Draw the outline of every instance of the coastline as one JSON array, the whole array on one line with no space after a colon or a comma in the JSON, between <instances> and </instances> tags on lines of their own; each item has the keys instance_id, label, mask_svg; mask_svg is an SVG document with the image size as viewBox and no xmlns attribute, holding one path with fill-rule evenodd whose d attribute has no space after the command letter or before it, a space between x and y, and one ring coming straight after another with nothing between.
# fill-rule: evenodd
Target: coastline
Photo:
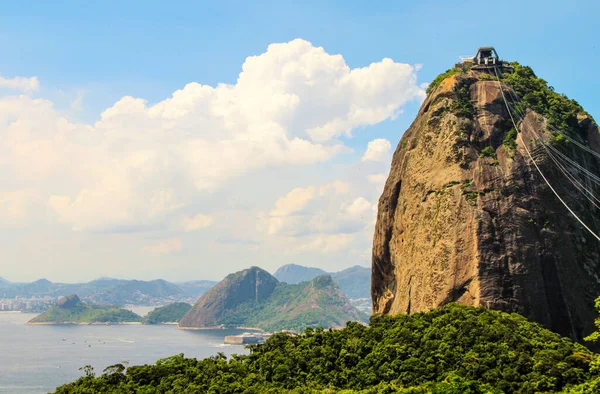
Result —
<instances>
[{"instance_id":1,"label":"coastline","mask_svg":"<svg viewBox=\"0 0 600 394\"><path fill-rule=\"evenodd\" d=\"M213 326L201 327L182 327L178 325L177 325L176 329L181 330L197 331L210 330L225 330L229 329L244 330L253 331L264 332L264 330L260 328L252 327L237 326L235 327Z\"/></svg>"},{"instance_id":2,"label":"coastline","mask_svg":"<svg viewBox=\"0 0 600 394\"><path fill-rule=\"evenodd\" d=\"M28 322L24 324L33 325L141 325L141 322Z\"/></svg>"}]
</instances>

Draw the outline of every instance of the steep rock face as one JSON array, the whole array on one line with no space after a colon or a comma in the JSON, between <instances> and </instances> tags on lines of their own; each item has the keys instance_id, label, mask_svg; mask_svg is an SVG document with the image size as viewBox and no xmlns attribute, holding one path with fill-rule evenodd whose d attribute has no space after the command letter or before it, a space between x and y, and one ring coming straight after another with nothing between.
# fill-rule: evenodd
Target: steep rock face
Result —
<instances>
[{"instance_id":1,"label":"steep rock face","mask_svg":"<svg viewBox=\"0 0 600 394\"><path fill-rule=\"evenodd\" d=\"M182 319L179 323L179 327L206 327L215 326L220 324L220 320L226 312L233 309L237 306L249 301L260 302L268 298L274 290L278 281L266 271L257 267L251 267L251 268L229 275L222 281L209 290L198 300L194 306Z\"/></svg>"},{"instance_id":2,"label":"steep rock face","mask_svg":"<svg viewBox=\"0 0 600 394\"><path fill-rule=\"evenodd\" d=\"M428 95L411 127L404 134L394 154L390 174L379 202L377 223L374 236L371 291L374 313L393 314L427 311L449 302L455 302L519 313L560 333L579 340L593 330L593 299L600 294L600 243L584 230L552 193L532 164L520 139L512 140L517 145L503 144L512 126L498 83L487 75L471 71L448 77ZM530 109L518 125L521 135L537 162L561 195L597 232L600 227L600 214L568 182L555 168L536 141L534 131L542 134L544 139L552 138L551 132L545 131L547 119ZM589 147L600 153L600 135L597 125L582 112L575 126ZM573 146L564 148L585 167L598 174L600 163L590 155L582 155ZM503 84L506 94L513 92Z\"/></svg>"}]
</instances>

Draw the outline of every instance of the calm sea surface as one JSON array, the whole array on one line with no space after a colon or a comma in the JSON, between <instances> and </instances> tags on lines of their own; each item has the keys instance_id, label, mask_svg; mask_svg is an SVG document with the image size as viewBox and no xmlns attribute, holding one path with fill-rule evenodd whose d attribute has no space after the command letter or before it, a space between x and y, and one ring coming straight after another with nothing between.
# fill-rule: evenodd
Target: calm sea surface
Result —
<instances>
[{"instance_id":1,"label":"calm sea surface","mask_svg":"<svg viewBox=\"0 0 600 394\"><path fill-rule=\"evenodd\" d=\"M239 334L241 330L179 331L172 325L112 325L108 326L98 325L71 326L45 325L26 325L25 323L37 315L33 314L0 312L0 393L10 393L21 394L52 392L57 386L76 379L83 374L78 368L90 364L98 374L107 366L128 361L132 365L153 363L158 359L181 353L189 357L202 358L214 355L219 351L229 355L233 353L246 354L245 347L223 345L223 336Z\"/></svg>"}]
</instances>

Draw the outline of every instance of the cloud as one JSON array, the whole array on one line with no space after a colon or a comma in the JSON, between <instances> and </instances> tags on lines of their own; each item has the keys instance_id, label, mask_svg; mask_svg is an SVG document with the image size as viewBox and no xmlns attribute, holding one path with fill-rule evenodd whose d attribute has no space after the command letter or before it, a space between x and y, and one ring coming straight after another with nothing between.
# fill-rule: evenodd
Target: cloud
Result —
<instances>
[{"instance_id":1,"label":"cloud","mask_svg":"<svg viewBox=\"0 0 600 394\"><path fill-rule=\"evenodd\" d=\"M85 94L83 90L78 90L75 97L71 103L70 108L75 111L80 111L83 109L84 105L84 96Z\"/></svg>"},{"instance_id":2,"label":"cloud","mask_svg":"<svg viewBox=\"0 0 600 394\"><path fill-rule=\"evenodd\" d=\"M144 247L144 250L149 253L155 255L160 255L169 254L181 251L182 247L182 241L178 238L171 238L157 241L149 244Z\"/></svg>"},{"instance_id":3,"label":"cloud","mask_svg":"<svg viewBox=\"0 0 600 394\"><path fill-rule=\"evenodd\" d=\"M198 214L193 217L184 217L182 220L182 226L184 231L189 232L195 231L206 228L212 225L213 221L212 217L202 214Z\"/></svg>"},{"instance_id":4,"label":"cloud","mask_svg":"<svg viewBox=\"0 0 600 394\"><path fill-rule=\"evenodd\" d=\"M25 218L30 211L33 205L39 202L40 196L37 191L30 189L21 189L23 190L7 191L0 191L0 224L8 224L10 221L14 223Z\"/></svg>"},{"instance_id":5,"label":"cloud","mask_svg":"<svg viewBox=\"0 0 600 394\"><path fill-rule=\"evenodd\" d=\"M387 159L389 155L391 148L391 143L387 140L382 138L373 140L368 143L367 149L363 156L361 160L364 161L383 161Z\"/></svg>"},{"instance_id":6,"label":"cloud","mask_svg":"<svg viewBox=\"0 0 600 394\"><path fill-rule=\"evenodd\" d=\"M363 197L357 197L351 204L345 208L345 212L351 217L362 218L372 210L372 204Z\"/></svg>"},{"instance_id":7,"label":"cloud","mask_svg":"<svg viewBox=\"0 0 600 394\"><path fill-rule=\"evenodd\" d=\"M373 174L367 175L367 180L369 184L374 185L375 190L377 191L377 195L381 195L388 177L388 174L384 173L376 173L378 174Z\"/></svg>"},{"instance_id":8,"label":"cloud","mask_svg":"<svg viewBox=\"0 0 600 394\"><path fill-rule=\"evenodd\" d=\"M201 196L218 191L238 177L250 175L264 169L316 165L349 151L339 137L350 137L355 129L395 117L406 102L422 99L424 92L417 84L415 67L385 59L362 68L351 69L341 55L332 55L304 40L298 39L290 42L270 45L264 53L246 58L235 84L204 85L193 82L174 92L171 97L152 105L141 98L125 96L103 112L96 123L88 124L71 121L48 100L19 96L0 96L0 175L28 188L37 188L60 222L74 229L88 231L109 231L130 228L146 229L169 221ZM39 84L35 78L0 79L0 86L30 91L38 90ZM304 196L292 196L274 208L275 214L287 214L301 208ZM364 157L375 158L377 145L367 151Z\"/></svg>"},{"instance_id":9,"label":"cloud","mask_svg":"<svg viewBox=\"0 0 600 394\"><path fill-rule=\"evenodd\" d=\"M386 181L388 177L388 174L382 173L378 173L376 174L371 174L367 176L367 179L369 183L383 186L383 185Z\"/></svg>"},{"instance_id":10,"label":"cloud","mask_svg":"<svg viewBox=\"0 0 600 394\"><path fill-rule=\"evenodd\" d=\"M296 188L291 191L285 196L279 199L275 204L275 208L270 213L270 215L276 217L283 216L287 216L293 213L296 213L302 210L308 203L311 200L317 195L317 189L311 186L307 188Z\"/></svg>"},{"instance_id":11,"label":"cloud","mask_svg":"<svg viewBox=\"0 0 600 394\"><path fill-rule=\"evenodd\" d=\"M315 237L309 242L301 245L299 249L301 251L309 251L327 254L336 253L348 248L354 238L352 234L323 234Z\"/></svg>"},{"instance_id":12,"label":"cloud","mask_svg":"<svg viewBox=\"0 0 600 394\"><path fill-rule=\"evenodd\" d=\"M304 237L328 234L348 234L360 232L371 220L373 204L363 197L354 197L348 192L349 186L344 182L337 181L317 187L312 185L305 188L295 188L275 203L276 208L267 213L260 213L258 225L260 231L270 236L293 237ZM344 192L339 194L339 185L344 185Z\"/></svg>"},{"instance_id":13,"label":"cloud","mask_svg":"<svg viewBox=\"0 0 600 394\"><path fill-rule=\"evenodd\" d=\"M0 75L0 89L3 88L17 90L25 92L34 92L39 90L39 82L37 77L31 77L29 78L23 77L5 78Z\"/></svg>"}]
</instances>

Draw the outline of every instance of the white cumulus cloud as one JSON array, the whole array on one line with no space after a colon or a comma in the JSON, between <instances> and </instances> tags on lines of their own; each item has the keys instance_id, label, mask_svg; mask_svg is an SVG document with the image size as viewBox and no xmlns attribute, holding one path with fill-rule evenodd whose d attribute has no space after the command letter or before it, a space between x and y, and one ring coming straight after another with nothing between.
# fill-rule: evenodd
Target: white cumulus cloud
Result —
<instances>
[{"instance_id":1,"label":"white cumulus cloud","mask_svg":"<svg viewBox=\"0 0 600 394\"><path fill-rule=\"evenodd\" d=\"M23 77L5 78L0 75L0 88L10 89L17 90L25 92L34 92L39 90L39 82L37 77L31 77L29 78Z\"/></svg>"},{"instance_id":2,"label":"white cumulus cloud","mask_svg":"<svg viewBox=\"0 0 600 394\"><path fill-rule=\"evenodd\" d=\"M368 143L367 149L363 156L361 160L364 161L383 161L388 158L391 148L391 144L388 140L380 138L373 140Z\"/></svg>"},{"instance_id":3,"label":"white cumulus cloud","mask_svg":"<svg viewBox=\"0 0 600 394\"><path fill-rule=\"evenodd\" d=\"M328 234L348 234L360 232L371 222L372 204L363 196L355 197L350 192L338 193L339 189L334 186L346 183L337 181L317 187L312 185L305 188L295 188L275 203L276 208L267 213L259 214L259 229L270 236L297 237L303 237ZM294 209L281 209L285 205Z\"/></svg>"},{"instance_id":4,"label":"white cumulus cloud","mask_svg":"<svg viewBox=\"0 0 600 394\"><path fill-rule=\"evenodd\" d=\"M348 248L355 238L352 234L320 234L309 241L300 245L299 251L309 251L327 254L339 252Z\"/></svg>"},{"instance_id":5,"label":"white cumulus cloud","mask_svg":"<svg viewBox=\"0 0 600 394\"><path fill-rule=\"evenodd\" d=\"M126 96L104 111L95 124L72 122L48 100L30 98L25 95L0 97L0 164L3 178L23 184L23 188L36 188L61 222L79 230L143 229L164 223L194 201L196 196L218 190L234 178L268 168L291 166L307 166L330 160L341 153L350 151L338 137L350 137L354 129L395 117L404 103L423 98L424 92L416 83L416 67L386 59L361 68L350 69L341 55L332 55L304 40L298 39L289 42L269 45L265 53L247 58L235 84L204 85L193 82L174 92L171 97L152 105L141 98ZM40 87L36 78L0 79L0 85L32 92ZM284 214L302 205L302 196L290 196L298 201L283 201L274 211ZM370 142L366 157L373 161L384 153L380 139Z\"/></svg>"}]
</instances>

